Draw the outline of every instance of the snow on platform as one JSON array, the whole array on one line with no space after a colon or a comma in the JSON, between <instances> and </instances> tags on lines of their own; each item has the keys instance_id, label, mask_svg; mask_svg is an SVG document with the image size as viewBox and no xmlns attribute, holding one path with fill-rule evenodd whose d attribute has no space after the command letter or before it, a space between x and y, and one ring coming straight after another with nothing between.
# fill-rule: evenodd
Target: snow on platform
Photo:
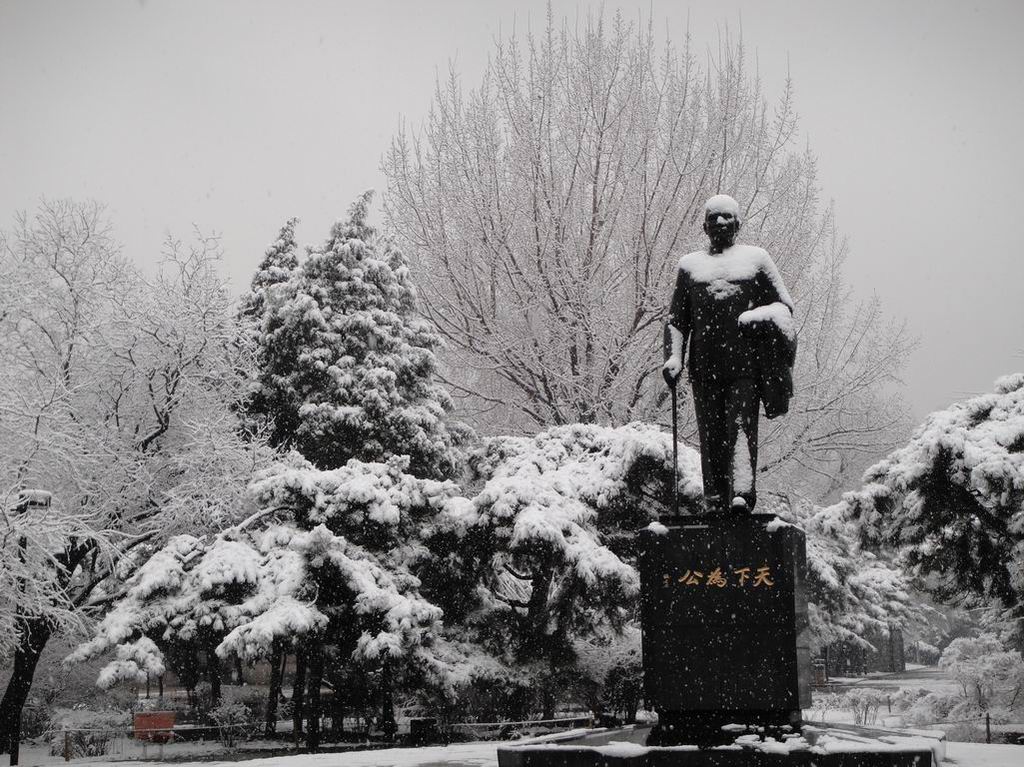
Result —
<instances>
[{"instance_id":1,"label":"snow on platform","mask_svg":"<svg viewBox=\"0 0 1024 767\"><path fill-rule=\"evenodd\" d=\"M156 764L173 764L177 767L238 767L243 764L247 767L442 767L497 767L497 748L550 742L564 739L568 732L555 737L538 738L527 741L486 741L414 748L394 748L338 753L304 754L240 760L229 757L222 761L158 762L154 760L140 761L111 761L75 760L72 764L87 764L91 767L143 767ZM945 759L935 767L1024 767L1024 746L950 742L945 742ZM610 755L635 755L647 749L623 732L616 739L605 743ZM47 763L55 765L65 763L58 757L51 757ZM577 731L575 735L598 734L593 731Z\"/></svg>"}]
</instances>

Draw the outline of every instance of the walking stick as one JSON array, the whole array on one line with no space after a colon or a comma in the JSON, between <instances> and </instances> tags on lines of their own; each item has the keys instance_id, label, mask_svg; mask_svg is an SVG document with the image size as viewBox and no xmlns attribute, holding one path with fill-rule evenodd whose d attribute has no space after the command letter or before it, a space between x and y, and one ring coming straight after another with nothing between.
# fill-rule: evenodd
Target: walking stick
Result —
<instances>
[{"instance_id":1,"label":"walking stick","mask_svg":"<svg viewBox=\"0 0 1024 767\"><path fill-rule=\"evenodd\" d=\"M678 518L679 514L678 491L678 423L677 400L677 386L682 370L674 378L668 371L663 369L662 373L665 380L670 389L671 396L672 422L672 448L673 458L671 495L673 516ZM663 330L663 343L666 360L671 353L672 341L670 326L666 323Z\"/></svg>"},{"instance_id":2,"label":"walking stick","mask_svg":"<svg viewBox=\"0 0 1024 767\"><path fill-rule=\"evenodd\" d=\"M672 423L672 450L673 454L672 489L671 488L673 516L678 518L679 514L678 491L678 423L677 400L677 391L678 375L671 383L670 387L671 395Z\"/></svg>"}]
</instances>

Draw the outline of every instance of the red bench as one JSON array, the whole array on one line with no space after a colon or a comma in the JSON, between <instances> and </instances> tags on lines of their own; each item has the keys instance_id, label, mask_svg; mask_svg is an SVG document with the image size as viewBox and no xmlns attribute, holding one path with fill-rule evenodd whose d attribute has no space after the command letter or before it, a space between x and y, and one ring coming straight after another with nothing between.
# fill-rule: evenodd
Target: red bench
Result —
<instances>
[{"instance_id":1,"label":"red bench","mask_svg":"<svg viewBox=\"0 0 1024 767\"><path fill-rule=\"evenodd\" d=\"M159 743L165 743L173 737L173 729L177 713L173 711L158 711L156 712L144 712L136 713L134 717L134 737L138 740Z\"/></svg>"}]
</instances>

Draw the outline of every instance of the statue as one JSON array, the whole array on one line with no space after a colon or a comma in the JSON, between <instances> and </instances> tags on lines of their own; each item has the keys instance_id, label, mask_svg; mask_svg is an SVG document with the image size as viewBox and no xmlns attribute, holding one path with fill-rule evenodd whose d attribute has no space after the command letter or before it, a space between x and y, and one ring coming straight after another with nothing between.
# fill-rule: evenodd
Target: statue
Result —
<instances>
[{"instance_id":1,"label":"statue","mask_svg":"<svg viewBox=\"0 0 1024 767\"><path fill-rule=\"evenodd\" d=\"M669 386L676 387L689 346L689 372L700 441L705 504L707 513L751 512L756 502L757 442L759 410L762 402L768 419L786 413L792 392L792 368L796 347L792 300L771 257L761 248L734 243L741 224L739 206L733 198L719 193L706 202L703 228L709 239L708 250L689 253L680 259L667 325L664 376Z\"/></svg>"}]
</instances>

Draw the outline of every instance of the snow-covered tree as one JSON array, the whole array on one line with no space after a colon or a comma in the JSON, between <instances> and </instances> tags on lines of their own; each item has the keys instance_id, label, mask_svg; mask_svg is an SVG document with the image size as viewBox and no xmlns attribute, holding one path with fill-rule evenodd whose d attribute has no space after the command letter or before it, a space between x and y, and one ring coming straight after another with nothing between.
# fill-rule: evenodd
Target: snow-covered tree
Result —
<instances>
[{"instance_id":1,"label":"snow-covered tree","mask_svg":"<svg viewBox=\"0 0 1024 767\"><path fill-rule=\"evenodd\" d=\"M1019 721L1024 709L1024 661L1019 651L1009 650L994 634L983 634L979 636L961 637L952 641L941 654L939 665L958 685L956 692L918 690L905 717L912 723L948 720L953 725L987 716L996 724Z\"/></svg>"},{"instance_id":2,"label":"snow-covered tree","mask_svg":"<svg viewBox=\"0 0 1024 767\"><path fill-rule=\"evenodd\" d=\"M357 573L347 577L348 585L319 589L318 596L326 614L345 612L345 632L351 632L345 650L356 660L375 660L386 656L394 660L412 653L425 644L425 635L414 628L421 624L431 627L441 612L418 596L420 582L415 573L420 562L430 556L423 543L426 528L437 514L458 498L458 487L450 482L416 478L407 472L408 460L400 456L385 463L366 463L353 459L338 469L320 471L309 465L269 470L250 488L258 505L267 509L287 509L296 528L316 533L344 551L350 560L362 562L375 580ZM382 613L384 623L365 629L357 616ZM388 593L407 594L416 601L406 608ZM227 641L244 644L247 629ZM267 648L246 648L245 655L253 655ZM373 585L384 578L390 579L387 586ZM335 636L332 643L342 644Z\"/></svg>"},{"instance_id":3,"label":"snow-covered tree","mask_svg":"<svg viewBox=\"0 0 1024 767\"><path fill-rule=\"evenodd\" d=\"M606 681L607 672L590 674L587 647L616 645L618 631L636 629L639 580L636 569L635 532L668 510L665 490L671 476L671 438L655 426L636 424L615 428L579 424L549 429L532 438L490 438L471 458L479 485L473 493L446 503L426 542L431 555L419 569L426 593L445 611L446 631L455 630L460 640L486 650L495 662L518 670L519 677L546 694L546 713L550 715L554 689L564 688L583 671L596 681ZM817 647L840 639L864 644L870 631L897 622L905 624L919 617L905 576L884 559L861 549L854 525L832 509L791 509L778 502L773 510L807 530L811 627ZM699 508L702 493L698 453L683 446L678 460L682 508ZM495 675L494 667L481 664L480 676Z\"/></svg>"},{"instance_id":4,"label":"snow-covered tree","mask_svg":"<svg viewBox=\"0 0 1024 767\"><path fill-rule=\"evenodd\" d=\"M798 508L795 513L780 510L783 517L799 524L806 532L808 604L812 646L815 651L838 641L868 647L872 635L884 634L893 623L909 629L922 622L924 614L916 599L908 575L890 561L865 548L859 539L857 526L844 516L844 507L840 505L824 508L814 507L802 513Z\"/></svg>"},{"instance_id":5,"label":"snow-covered tree","mask_svg":"<svg viewBox=\"0 0 1024 767\"><path fill-rule=\"evenodd\" d=\"M877 302L852 302L841 271L847 248L818 192L814 157L799 141L792 86L787 82L776 105L770 106L739 42L725 38L705 67L688 39L682 49L659 50L653 23L638 30L619 16L558 23L549 20L536 34L497 41L480 86L465 93L455 72L437 88L432 109L421 130L397 135L384 161L386 213L401 245L410 253L424 291L426 312L449 343L445 376L474 426L487 433L529 433L552 425L585 422L618 425L634 420L661 421L666 390L660 376L661 334L680 255L704 247L703 201L725 191L740 202L743 238L770 251L794 297L800 342L790 414L761 431L763 467L783 488L805 487L820 495L836 489L835 475L891 446L904 410L887 392L910 346L903 330L886 322ZM683 435L696 443L692 407L683 402Z\"/></svg>"},{"instance_id":6,"label":"snow-covered tree","mask_svg":"<svg viewBox=\"0 0 1024 767\"><path fill-rule=\"evenodd\" d=\"M1008 651L994 635L989 634L978 637L962 637L954 640L943 652L938 664L959 684L964 695L980 711L988 710L996 697L1006 693L1003 704L1012 709L1017 704L1024 708L1024 661L1019 651Z\"/></svg>"},{"instance_id":7,"label":"snow-covered tree","mask_svg":"<svg viewBox=\"0 0 1024 767\"><path fill-rule=\"evenodd\" d=\"M268 312L268 304L274 303L276 286L286 283L291 279L298 266L297 245L294 231L300 219L293 217L288 220L280 231L276 240L266 249L265 254L250 282L250 290L241 298L239 312L244 317L251 319L257 331Z\"/></svg>"},{"instance_id":8,"label":"snow-covered tree","mask_svg":"<svg viewBox=\"0 0 1024 767\"><path fill-rule=\"evenodd\" d=\"M867 470L863 489L843 496L848 515L860 521L866 540L897 550L911 568L939 598L961 604L997 604L1004 612L1005 626L1020 647L1024 647L1024 423L1024 373L999 378L992 393L975 397L930 414L908 443Z\"/></svg>"},{"instance_id":9,"label":"snow-covered tree","mask_svg":"<svg viewBox=\"0 0 1024 767\"><path fill-rule=\"evenodd\" d=\"M273 356L275 349L261 342L267 330L265 324L283 299L289 282L294 276L299 264L295 231L299 219L292 217L281 229L276 240L268 246L264 256L251 280L249 291L240 298L238 315L243 325L248 346L255 358L253 372L266 368L268 356ZM244 401L239 404L239 409L245 416L247 428L254 433L268 432L276 423L284 402L279 401L282 395L279 389L261 386L255 375Z\"/></svg>"},{"instance_id":10,"label":"snow-covered tree","mask_svg":"<svg viewBox=\"0 0 1024 767\"><path fill-rule=\"evenodd\" d=\"M577 694L596 712L606 712L619 716L626 724L635 722L637 709L642 695L642 650L641 631L639 625L629 624L620 632L604 632L577 638L573 648L577 659L576 666L580 675L574 687Z\"/></svg>"},{"instance_id":11,"label":"snow-covered tree","mask_svg":"<svg viewBox=\"0 0 1024 767\"><path fill-rule=\"evenodd\" d=\"M639 585L632 543L636 531L665 510L665 489L671 477L672 456L671 439L655 427L633 424L616 429L592 425L556 427L531 438L493 438L474 456L474 466L482 486L470 500L449 506L440 517L429 543L435 555L435 582L457 586L436 589L438 603L453 620L464 625L473 639L505 663L519 665L522 675L543 692L545 715L551 715L559 673L571 676L575 640L603 630L620 630L634 615ZM701 494L697 453L684 447L680 455L681 490L684 500L694 504Z\"/></svg>"},{"instance_id":12,"label":"snow-covered tree","mask_svg":"<svg viewBox=\"0 0 1024 767\"><path fill-rule=\"evenodd\" d=\"M352 457L374 462L395 455L409 455L411 473L417 476L445 477L457 471L457 447L465 429L448 421L451 401L446 391L433 381L440 338L432 326L416 314L416 295L404 255L386 238L380 237L366 221L371 197L369 191L357 200L346 219L335 224L325 245L312 250L287 282L279 285L278 299L266 305L258 351L259 369L255 406L272 420L271 441L278 446L297 449L322 470L341 466Z\"/></svg>"},{"instance_id":13,"label":"snow-covered tree","mask_svg":"<svg viewBox=\"0 0 1024 767\"><path fill-rule=\"evenodd\" d=\"M260 510L241 523L209 539L183 535L175 537L143 566L128 584L124 594L99 624L95 637L79 649L72 659L81 660L116 649L117 657L101 674L100 683L114 683L139 673L130 660L140 640L166 647L175 642L193 643L221 657L271 658L285 646L304 657L311 743L318 737L318 697L326 653L334 653L341 665L413 667L429 678L443 673L444 661L436 658L432 649L442 611L421 595L415 568L427 555L422 527L456 497L457 487L449 482L419 479L406 473L407 458L393 458L387 463L364 463L353 459L338 469L320 471L297 456L292 465L280 465L264 471L251 485L252 500ZM220 684L214 672L210 683Z\"/></svg>"},{"instance_id":14,"label":"snow-covered tree","mask_svg":"<svg viewBox=\"0 0 1024 767\"><path fill-rule=\"evenodd\" d=\"M4 540L0 580L12 583L10 610L0 610L0 651L11 647L12 674L0 705L0 749L6 749L17 728L39 655L51 637L100 609L125 577L170 536L185 529L202 530L228 524L241 513L245 485L263 458L260 443L239 440L232 406L243 388L237 328L227 295L215 273L217 240L201 237L193 247L169 240L157 276L147 281L121 258L98 205L45 201L33 218L21 214L0 240L0 356L4 361L0 374L0 540ZM29 502L41 492L50 499L49 505Z\"/></svg>"}]
</instances>

